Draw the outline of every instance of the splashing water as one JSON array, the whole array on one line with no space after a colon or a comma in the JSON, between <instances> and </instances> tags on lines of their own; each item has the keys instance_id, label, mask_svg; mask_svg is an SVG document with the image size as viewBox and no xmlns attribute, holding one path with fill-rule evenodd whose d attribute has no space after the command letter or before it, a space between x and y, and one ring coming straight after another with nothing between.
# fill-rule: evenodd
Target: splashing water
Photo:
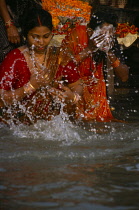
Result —
<instances>
[{"instance_id":1,"label":"splashing water","mask_svg":"<svg viewBox=\"0 0 139 210\"><path fill-rule=\"evenodd\" d=\"M39 120L35 124L28 126L20 123L16 125L12 122L12 113L8 110L11 115L10 128L0 123L0 170L1 182L0 186L1 192L1 207L4 209L17 209L21 208L26 209L36 208L51 209L49 208L60 209L104 209L108 210L113 209L124 209L128 210L133 209L138 209L138 193L139 186L138 182L139 160L138 150L139 144L139 108L137 104L138 91L136 89L135 100L127 96L116 100L115 108L118 114L130 122L126 123L120 123L116 122L106 123L100 123L96 122L83 124L81 123L77 124L70 122L68 117L63 111L63 105L61 105L60 115L54 116L51 121ZM24 111L25 107L19 103L20 108ZM31 117L29 112L27 116Z\"/></svg>"},{"instance_id":2,"label":"splashing water","mask_svg":"<svg viewBox=\"0 0 139 210\"><path fill-rule=\"evenodd\" d=\"M96 52L98 49L106 52L107 54L108 52L112 47L114 32L114 28L112 24L108 25L110 26L103 26L101 29L100 26L97 27L90 38L91 39L95 38L96 40L97 38L97 37L103 34L104 35L105 33L105 38L102 40L104 41L98 42Z\"/></svg>"},{"instance_id":3,"label":"splashing water","mask_svg":"<svg viewBox=\"0 0 139 210\"><path fill-rule=\"evenodd\" d=\"M99 123L95 122L91 124L82 125L78 125L70 122L65 114L61 111L60 115L56 116L50 121L45 121L41 120L31 126L21 125L9 127L0 124L0 135L1 140L0 145L1 149L0 158L0 170L1 182L0 186L1 192L1 207L9 209L14 208L14 209L21 208L25 209L40 208L48 209L52 208L57 209L104 209L108 210L113 209L124 209L128 210L133 209L138 209L138 191L139 187L138 182L139 160L138 152L139 142L139 125L138 121L139 117L139 107L132 101L131 108L127 101L131 103L131 98L125 97L120 99L117 103L120 107L119 111L120 115L125 115L132 120L128 123ZM122 108L122 114L120 111Z\"/></svg>"}]
</instances>

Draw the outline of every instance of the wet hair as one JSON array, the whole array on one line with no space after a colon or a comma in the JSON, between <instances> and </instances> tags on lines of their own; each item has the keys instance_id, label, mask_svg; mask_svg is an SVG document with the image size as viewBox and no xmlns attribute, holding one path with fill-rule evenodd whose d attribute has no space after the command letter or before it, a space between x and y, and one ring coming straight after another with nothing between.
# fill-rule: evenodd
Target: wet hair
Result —
<instances>
[{"instance_id":1,"label":"wet hair","mask_svg":"<svg viewBox=\"0 0 139 210\"><path fill-rule=\"evenodd\" d=\"M92 14L90 21L88 25L88 26L94 30L97 28L95 27L102 25L103 23L107 23L112 24L115 28L117 25L118 18L116 14L114 14L104 11L106 12L101 11L97 11L97 12Z\"/></svg>"},{"instance_id":2,"label":"wet hair","mask_svg":"<svg viewBox=\"0 0 139 210\"><path fill-rule=\"evenodd\" d=\"M21 25L22 33L24 37L27 37L29 31L36 27L42 26L46 26L48 28L52 31L53 27L52 21L52 17L50 13L48 11L38 8L33 8L35 9L28 10L23 19Z\"/></svg>"}]
</instances>

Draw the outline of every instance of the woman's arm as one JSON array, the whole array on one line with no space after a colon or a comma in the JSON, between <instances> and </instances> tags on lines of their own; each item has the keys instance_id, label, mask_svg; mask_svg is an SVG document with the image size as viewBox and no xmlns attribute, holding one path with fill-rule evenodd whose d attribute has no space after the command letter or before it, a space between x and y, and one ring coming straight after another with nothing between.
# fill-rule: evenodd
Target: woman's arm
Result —
<instances>
[{"instance_id":1,"label":"woman's arm","mask_svg":"<svg viewBox=\"0 0 139 210\"><path fill-rule=\"evenodd\" d=\"M9 42L10 42L15 44L20 43L20 36L18 31L12 20L8 11L8 10L5 0L0 0L0 14L4 21L6 29Z\"/></svg>"},{"instance_id":2,"label":"woman's arm","mask_svg":"<svg viewBox=\"0 0 139 210\"><path fill-rule=\"evenodd\" d=\"M19 88L15 90L11 91L10 89L9 91L7 90L0 89L0 107L5 107L3 106L11 105L13 104L15 100L20 101L26 96L26 94L24 90L24 87L20 87L22 88Z\"/></svg>"},{"instance_id":3,"label":"woman's arm","mask_svg":"<svg viewBox=\"0 0 139 210\"><path fill-rule=\"evenodd\" d=\"M46 79L46 73L42 71L37 74L33 73L31 76L29 81L27 82L29 83L24 84L23 87L18 88L13 90L8 90L0 89L0 106L12 105L15 101L20 101L26 96L28 96L42 87L47 87L49 84L49 77L48 75Z\"/></svg>"},{"instance_id":4,"label":"woman's arm","mask_svg":"<svg viewBox=\"0 0 139 210\"><path fill-rule=\"evenodd\" d=\"M112 50L109 50L108 55L108 57L110 61L110 63L114 70L116 75L120 78L118 79L121 79L122 82L126 82L128 79L129 73L129 69L126 64L121 63L121 62L116 56Z\"/></svg>"},{"instance_id":5,"label":"woman's arm","mask_svg":"<svg viewBox=\"0 0 139 210\"><path fill-rule=\"evenodd\" d=\"M0 0L0 14L2 17L4 21L5 22L9 22L7 21L11 20L10 14L9 14L5 0Z\"/></svg>"},{"instance_id":6,"label":"woman's arm","mask_svg":"<svg viewBox=\"0 0 139 210\"><path fill-rule=\"evenodd\" d=\"M48 70L46 69L43 71L38 71L30 72L24 57L22 53L17 49L15 49L8 53L4 60L0 66L0 101L1 106L11 105L12 104L16 101L21 101L24 97L29 95L31 94L42 87L47 87L52 79L51 76L51 73L48 74Z\"/></svg>"}]
</instances>

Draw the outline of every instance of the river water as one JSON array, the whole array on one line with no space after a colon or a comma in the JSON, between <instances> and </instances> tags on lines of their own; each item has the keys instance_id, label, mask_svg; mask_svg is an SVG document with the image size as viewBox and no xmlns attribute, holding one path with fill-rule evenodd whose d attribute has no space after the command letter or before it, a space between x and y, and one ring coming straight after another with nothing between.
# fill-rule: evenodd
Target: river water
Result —
<instances>
[{"instance_id":1,"label":"river water","mask_svg":"<svg viewBox=\"0 0 139 210\"><path fill-rule=\"evenodd\" d=\"M21 125L10 128L4 125L0 124L0 210L7 210L15 209L26 210L40 210L45 209L68 210L120 210L139 210L139 92L135 89L125 94L116 94L112 102L115 109L114 114L120 119L124 119L127 123L116 122L110 123L95 123L77 126L69 122L65 116L57 116L52 122L45 122L41 121L34 125L29 127Z\"/></svg>"}]
</instances>

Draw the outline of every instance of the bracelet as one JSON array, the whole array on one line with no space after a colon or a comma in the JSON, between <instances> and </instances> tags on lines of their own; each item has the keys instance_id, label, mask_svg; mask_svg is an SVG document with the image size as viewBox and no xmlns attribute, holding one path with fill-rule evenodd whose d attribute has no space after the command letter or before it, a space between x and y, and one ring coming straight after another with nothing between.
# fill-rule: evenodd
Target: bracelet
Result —
<instances>
[{"instance_id":1,"label":"bracelet","mask_svg":"<svg viewBox=\"0 0 139 210\"><path fill-rule=\"evenodd\" d=\"M5 22L5 27L8 28L9 28L9 27L14 25L14 22L12 20L8 20L10 21Z\"/></svg>"},{"instance_id":2,"label":"bracelet","mask_svg":"<svg viewBox=\"0 0 139 210\"><path fill-rule=\"evenodd\" d=\"M74 93L74 98L72 102L72 103L76 104L80 99L81 97L78 93Z\"/></svg>"},{"instance_id":3,"label":"bracelet","mask_svg":"<svg viewBox=\"0 0 139 210\"><path fill-rule=\"evenodd\" d=\"M49 82L49 78L50 79L48 74L45 74L44 77L46 80L47 81L48 80Z\"/></svg>"},{"instance_id":4,"label":"bracelet","mask_svg":"<svg viewBox=\"0 0 139 210\"><path fill-rule=\"evenodd\" d=\"M110 65L114 68L117 68L120 64L120 60L118 58Z\"/></svg>"},{"instance_id":5,"label":"bracelet","mask_svg":"<svg viewBox=\"0 0 139 210\"><path fill-rule=\"evenodd\" d=\"M24 93L29 94L33 93L35 90L35 89L31 83L29 82L23 86L24 90Z\"/></svg>"}]
</instances>

